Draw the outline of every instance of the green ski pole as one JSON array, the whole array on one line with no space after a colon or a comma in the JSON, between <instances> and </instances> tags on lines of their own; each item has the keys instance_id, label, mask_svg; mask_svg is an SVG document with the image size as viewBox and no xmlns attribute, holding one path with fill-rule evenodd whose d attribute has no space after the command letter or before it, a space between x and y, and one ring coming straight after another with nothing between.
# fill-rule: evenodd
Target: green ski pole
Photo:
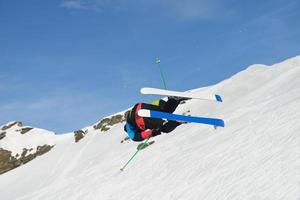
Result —
<instances>
[{"instance_id":1,"label":"green ski pole","mask_svg":"<svg viewBox=\"0 0 300 200\"><path fill-rule=\"evenodd\" d=\"M127 162L120 170L123 171L124 171L124 170L126 167L133 159L139 152L147 143L150 138L150 136L147 140L142 143L142 144L135 153Z\"/></svg>"},{"instance_id":2,"label":"green ski pole","mask_svg":"<svg viewBox=\"0 0 300 200\"><path fill-rule=\"evenodd\" d=\"M124 171L124 170L126 167L134 158L147 143L151 137L150 136L147 140L142 143L142 144L137 150L134 154L127 162L120 170L123 171ZM156 64L158 64L160 69L160 73L165 89L167 89L166 83L163 73L162 68L160 64L160 62L161 62L159 58L156 59Z\"/></svg>"},{"instance_id":3,"label":"green ski pole","mask_svg":"<svg viewBox=\"0 0 300 200\"><path fill-rule=\"evenodd\" d=\"M159 58L156 59L156 65L157 63L160 69L160 72L161 76L164 86L165 89L167 89L166 83L163 73L162 68L160 64L160 62L161 62Z\"/></svg>"}]
</instances>

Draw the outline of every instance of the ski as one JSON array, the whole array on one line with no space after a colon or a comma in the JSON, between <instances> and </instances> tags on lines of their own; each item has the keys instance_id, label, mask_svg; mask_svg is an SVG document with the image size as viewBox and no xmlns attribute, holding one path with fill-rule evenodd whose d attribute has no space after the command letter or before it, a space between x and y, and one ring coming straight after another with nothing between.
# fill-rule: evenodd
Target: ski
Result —
<instances>
[{"instance_id":1,"label":"ski","mask_svg":"<svg viewBox=\"0 0 300 200\"><path fill-rule=\"evenodd\" d=\"M141 88L140 92L143 94L149 94L167 96L174 96L188 98L203 100L205 100L221 102L223 101L220 95L214 94L216 95L198 95L194 93L190 92L181 92L169 90L155 88L147 87L143 87L145 88Z\"/></svg>"},{"instance_id":2,"label":"ski","mask_svg":"<svg viewBox=\"0 0 300 200\"><path fill-rule=\"evenodd\" d=\"M189 122L193 122L198 123L211 125L223 127L225 126L224 122L222 119L214 118L198 117L181 115L163 112L151 110L143 109L142 109L138 111L138 115L142 117L160 118L163 119L172 120Z\"/></svg>"}]
</instances>

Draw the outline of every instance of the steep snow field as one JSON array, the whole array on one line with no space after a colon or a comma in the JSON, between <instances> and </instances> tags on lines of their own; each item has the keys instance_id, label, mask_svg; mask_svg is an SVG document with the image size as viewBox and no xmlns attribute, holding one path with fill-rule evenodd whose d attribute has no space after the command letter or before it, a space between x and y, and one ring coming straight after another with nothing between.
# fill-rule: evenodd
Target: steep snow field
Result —
<instances>
[{"instance_id":1,"label":"steep snow field","mask_svg":"<svg viewBox=\"0 0 300 200\"><path fill-rule=\"evenodd\" d=\"M190 110L192 115L216 117L222 117L225 122L225 128L214 129L213 127L199 124L189 124L178 127L174 132L153 138L155 143L143 150L123 172L119 170L135 151L138 144L130 141L121 143L125 136L122 124L115 125L108 132L102 133L91 128L85 138L77 144L64 137L56 143L56 147L44 156L38 158L27 164L0 176L0 199L7 200L16 199L20 200L61 199L65 200L86 199L114 199L118 200L165 199L218 199L222 200L227 199L267 199L274 200L279 199L300 200L300 57L296 57L272 66L254 65L230 78L214 86L193 90L200 94L206 94L216 93L222 95L224 102L220 104L196 100L191 100L179 107L176 113L180 113Z\"/></svg>"}]
</instances>

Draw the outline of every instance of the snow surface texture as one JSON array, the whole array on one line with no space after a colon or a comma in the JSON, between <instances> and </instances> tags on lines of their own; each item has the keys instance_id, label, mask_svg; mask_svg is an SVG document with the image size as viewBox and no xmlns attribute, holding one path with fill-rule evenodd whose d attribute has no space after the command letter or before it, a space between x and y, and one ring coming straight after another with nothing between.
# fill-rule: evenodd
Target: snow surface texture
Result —
<instances>
[{"instance_id":1,"label":"snow surface texture","mask_svg":"<svg viewBox=\"0 0 300 200\"><path fill-rule=\"evenodd\" d=\"M126 136L123 131L123 124L114 125L106 134L90 130L84 139L77 144L63 138L49 153L27 164L0 176L0 199L10 200L15 199L21 200L60 199L68 200L95 199L137 200L146 199L204 199L208 200L241 199L300 200L300 56L269 67L262 65L254 65L217 85L195 90L198 94L207 94L216 93L222 95L224 102L220 104L196 100L188 101L177 109L175 113L181 113L191 109L190 115L218 117L224 118L226 128L219 128L215 130L211 126L195 124L182 125L170 134L166 134L153 138L154 144L141 151L122 173L120 169L135 151L138 143L130 142L119 143Z\"/></svg>"}]
</instances>

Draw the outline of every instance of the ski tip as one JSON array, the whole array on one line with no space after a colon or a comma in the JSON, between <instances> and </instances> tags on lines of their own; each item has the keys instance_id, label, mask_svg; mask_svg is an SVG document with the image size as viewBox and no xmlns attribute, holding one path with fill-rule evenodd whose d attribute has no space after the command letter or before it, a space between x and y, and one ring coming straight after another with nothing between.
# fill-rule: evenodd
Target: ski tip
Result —
<instances>
[{"instance_id":1,"label":"ski tip","mask_svg":"<svg viewBox=\"0 0 300 200\"><path fill-rule=\"evenodd\" d=\"M215 97L218 102L223 102L223 101L220 95L215 94Z\"/></svg>"},{"instance_id":2,"label":"ski tip","mask_svg":"<svg viewBox=\"0 0 300 200\"><path fill-rule=\"evenodd\" d=\"M148 90L151 88L148 87L144 87L140 89L140 93L143 94L148 94Z\"/></svg>"},{"instance_id":3,"label":"ski tip","mask_svg":"<svg viewBox=\"0 0 300 200\"><path fill-rule=\"evenodd\" d=\"M220 124L219 122L218 126L223 127L225 127L225 124L223 120L220 120Z\"/></svg>"},{"instance_id":4,"label":"ski tip","mask_svg":"<svg viewBox=\"0 0 300 200\"><path fill-rule=\"evenodd\" d=\"M150 110L142 109L138 111L138 115L141 117L151 117L151 115Z\"/></svg>"}]
</instances>

